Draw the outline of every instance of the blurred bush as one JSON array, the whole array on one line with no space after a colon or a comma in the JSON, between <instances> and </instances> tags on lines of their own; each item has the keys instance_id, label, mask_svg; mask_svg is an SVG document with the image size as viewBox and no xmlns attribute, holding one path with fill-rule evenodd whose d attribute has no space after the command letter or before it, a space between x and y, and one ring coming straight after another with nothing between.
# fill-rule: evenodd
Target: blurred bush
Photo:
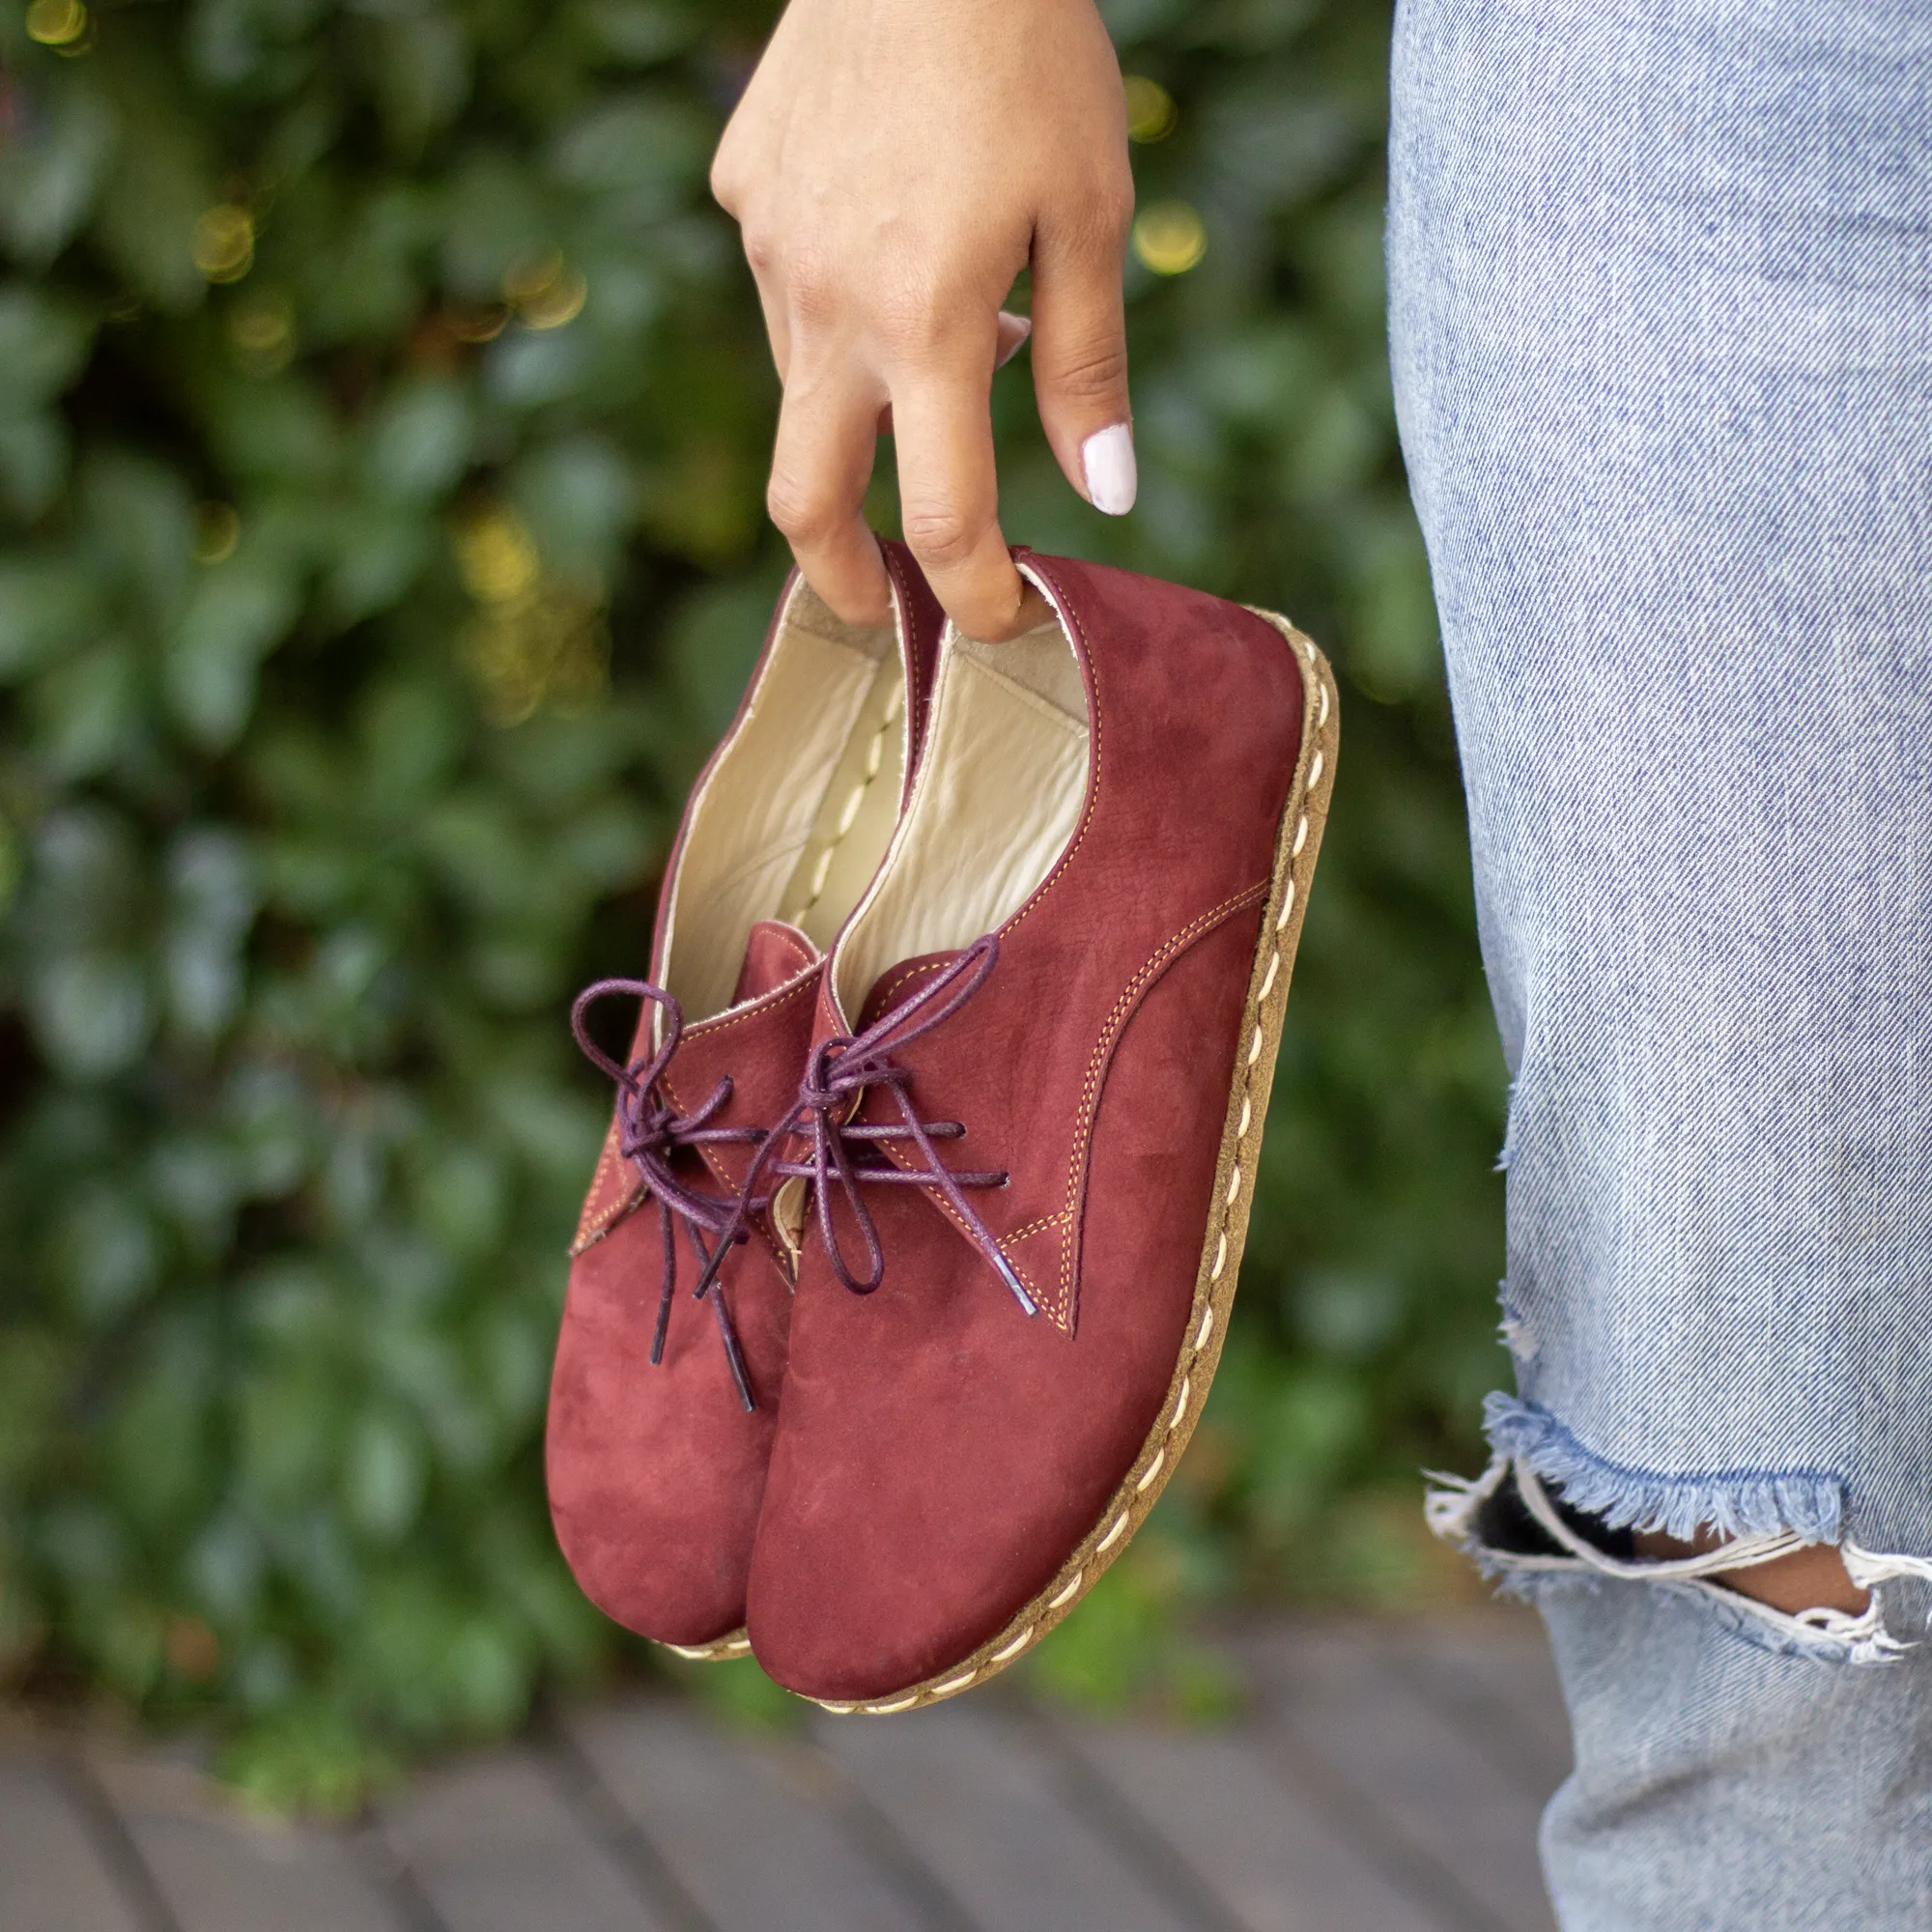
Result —
<instances>
[{"instance_id":1,"label":"blurred bush","mask_svg":"<svg viewBox=\"0 0 1932 1932\"><path fill-rule=\"evenodd\" d=\"M567 1234L609 1103L562 1026L578 982L643 960L656 870L688 781L732 705L783 562L759 511L775 388L735 236L703 193L708 152L771 11L730 0L32 1L0 19L0 1669L45 1684L99 1684L156 1716L218 1715L236 1777L276 1800L348 1803L388 1752L514 1724L541 1680L593 1671L613 1642L554 1554L537 1449ZM1330 645L1350 689L1340 796L1287 1039L1240 1325L1185 1481L1110 1605L1068 1626L1060 1674L1077 1687L1139 1668L1174 1594L1253 1580L1356 1589L1393 1545L1364 1495L1454 1453L1487 1383L1499 1076L1474 961L1458 793L1423 565L1394 454L1378 308L1384 8L1310 0L1114 0L1107 10L1129 71L1143 202L1130 275L1143 508L1119 526L1087 512L1050 469L1018 364L999 384L1009 532L1288 609Z\"/></svg>"}]
</instances>

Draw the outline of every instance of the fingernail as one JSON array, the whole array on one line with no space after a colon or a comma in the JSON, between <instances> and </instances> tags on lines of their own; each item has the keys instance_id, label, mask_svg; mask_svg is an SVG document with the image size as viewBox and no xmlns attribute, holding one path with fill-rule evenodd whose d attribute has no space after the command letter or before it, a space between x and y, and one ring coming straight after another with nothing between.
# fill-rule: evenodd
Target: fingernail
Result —
<instances>
[{"instance_id":1,"label":"fingernail","mask_svg":"<svg viewBox=\"0 0 1932 1932\"><path fill-rule=\"evenodd\" d=\"M996 367L1003 367L1014 357L1030 337L1033 326L1030 318L1016 316L1001 310L998 320L1000 336L1005 338L999 349Z\"/></svg>"},{"instance_id":2,"label":"fingernail","mask_svg":"<svg viewBox=\"0 0 1932 1932\"><path fill-rule=\"evenodd\" d=\"M1103 513L1116 516L1124 515L1132 508L1137 493L1137 469L1130 428L1125 423L1109 426L1087 439L1082 447L1082 461L1090 502Z\"/></svg>"}]
</instances>

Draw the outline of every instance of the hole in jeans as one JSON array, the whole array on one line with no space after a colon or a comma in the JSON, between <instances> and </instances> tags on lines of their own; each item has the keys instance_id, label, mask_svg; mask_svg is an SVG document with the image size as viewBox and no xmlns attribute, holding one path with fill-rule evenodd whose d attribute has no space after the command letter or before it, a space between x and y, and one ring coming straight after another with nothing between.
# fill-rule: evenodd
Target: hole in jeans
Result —
<instances>
[{"instance_id":1,"label":"hole in jeans","mask_svg":"<svg viewBox=\"0 0 1932 1932\"><path fill-rule=\"evenodd\" d=\"M1904 1656L1922 1640L1926 1618L1923 1597L1932 1583L1932 1557L1868 1551L1848 1539L1842 1546L1808 1544L1793 1529L1728 1537L1716 1532L1687 1541L1652 1531L1611 1526L1598 1516L1577 1510L1522 1457L1498 1455L1479 1479L1440 1478L1427 1504L1435 1531L1464 1549L1508 1591L1534 1597L1546 1585L1600 1577L1663 1586L1729 1605L1776 1650L1807 1652L1857 1663L1881 1663ZM1896 1626L1888 1628L1888 1605Z\"/></svg>"},{"instance_id":2,"label":"hole in jeans","mask_svg":"<svg viewBox=\"0 0 1932 1932\"><path fill-rule=\"evenodd\" d=\"M1856 1617L1870 1609L1871 1589L1854 1581L1837 1546L1822 1544L1805 1546L1740 1567L1712 1572L1711 1580L1793 1616L1813 1608L1827 1608ZM1634 1539L1637 1555L1665 1560L1720 1552L1735 1542L1716 1530L1702 1529L1689 1542L1658 1532L1638 1532Z\"/></svg>"}]
</instances>

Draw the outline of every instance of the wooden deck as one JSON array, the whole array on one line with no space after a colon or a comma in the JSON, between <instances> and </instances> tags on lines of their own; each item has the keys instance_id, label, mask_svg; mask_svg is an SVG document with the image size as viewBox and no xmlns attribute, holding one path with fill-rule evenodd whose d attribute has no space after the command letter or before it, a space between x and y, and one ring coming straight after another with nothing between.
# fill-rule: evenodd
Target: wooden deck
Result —
<instances>
[{"instance_id":1,"label":"wooden deck","mask_svg":"<svg viewBox=\"0 0 1932 1932\"><path fill-rule=\"evenodd\" d=\"M1207 1731L1072 1719L995 1689L917 1715L882 1719L819 1716L795 1735L724 1731L679 1698L653 1695L559 1713L519 1745L432 1769L361 1824L342 1831L264 1823L240 1811L198 1775L189 1753L12 1725L0 1730L0 1932L1551 1932L1533 1850L1539 1807L1568 1768L1568 1740L1547 1651L1535 1621L1501 1609L1416 1626L1268 1625L1230 1642L1254 1697L1239 1723Z\"/></svg>"}]
</instances>

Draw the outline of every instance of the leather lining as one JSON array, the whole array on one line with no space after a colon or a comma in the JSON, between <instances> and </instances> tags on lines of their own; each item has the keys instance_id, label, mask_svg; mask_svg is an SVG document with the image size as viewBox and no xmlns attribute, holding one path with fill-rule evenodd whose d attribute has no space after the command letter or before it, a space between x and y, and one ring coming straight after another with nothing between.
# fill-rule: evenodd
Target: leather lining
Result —
<instances>
[{"instance_id":1,"label":"leather lining","mask_svg":"<svg viewBox=\"0 0 1932 1932\"><path fill-rule=\"evenodd\" d=\"M675 875L668 885L664 931L664 982L694 1023L729 1008L752 924L806 911L801 929L822 950L874 872L895 819L906 753L903 666L893 625L867 628L845 625L800 581L786 601L765 664L739 720L694 796ZM810 873L834 846L817 893L792 896L800 872ZM845 811L863 779L863 796L849 819Z\"/></svg>"},{"instance_id":2,"label":"leather lining","mask_svg":"<svg viewBox=\"0 0 1932 1932\"><path fill-rule=\"evenodd\" d=\"M856 1015L877 976L909 957L954 951L1002 926L1038 889L1065 849L1079 822L1088 788L1090 737L1084 680L1069 640L1057 619L1007 643L983 644L947 629L936 675L926 751L888 865L841 942L835 967L838 1001L845 1013Z\"/></svg>"}]
</instances>

